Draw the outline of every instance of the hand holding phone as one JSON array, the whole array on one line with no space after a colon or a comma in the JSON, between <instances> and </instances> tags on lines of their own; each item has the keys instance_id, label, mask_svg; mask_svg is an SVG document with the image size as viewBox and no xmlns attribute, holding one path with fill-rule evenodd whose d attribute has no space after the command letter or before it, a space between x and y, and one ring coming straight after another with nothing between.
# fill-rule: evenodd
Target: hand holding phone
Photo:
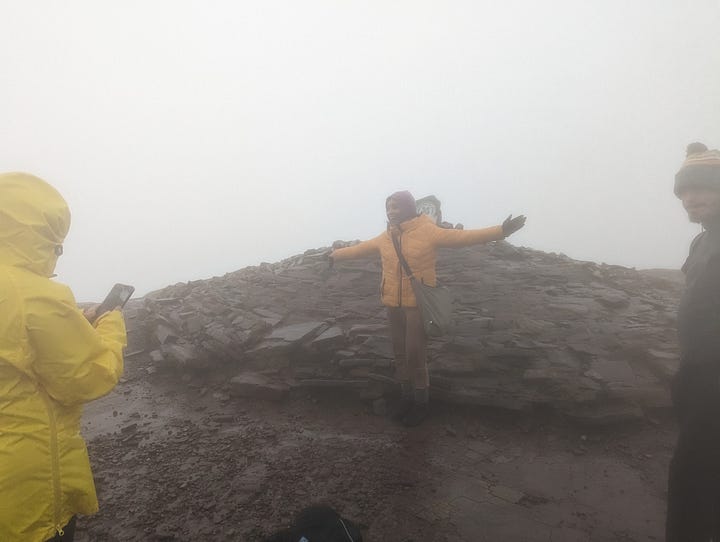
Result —
<instances>
[{"instance_id":1,"label":"hand holding phone","mask_svg":"<svg viewBox=\"0 0 720 542\"><path fill-rule=\"evenodd\" d=\"M101 304L96 308L93 321L105 313L112 310L122 308L130 298L135 290L133 286L116 283Z\"/></svg>"}]
</instances>

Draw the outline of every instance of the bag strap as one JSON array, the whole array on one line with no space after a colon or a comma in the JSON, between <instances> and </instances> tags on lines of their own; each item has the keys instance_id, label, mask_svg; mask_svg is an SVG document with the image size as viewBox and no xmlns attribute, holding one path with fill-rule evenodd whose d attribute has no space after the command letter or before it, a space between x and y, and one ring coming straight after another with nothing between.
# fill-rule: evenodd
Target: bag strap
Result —
<instances>
[{"instance_id":1,"label":"bag strap","mask_svg":"<svg viewBox=\"0 0 720 542\"><path fill-rule=\"evenodd\" d=\"M691 243L688 253L688 256L685 262L681 268L681 270L683 273L687 274L689 263L698 245L705 236L706 238L707 230L703 230L702 232L695 237Z\"/></svg>"},{"instance_id":2,"label":"bag strap","mask_svg":"<svg viewBox=\"0 0 720 542\"><path fill-rule=\"evenodd\" d=\"M406 274L411 280L416 280L409 265L403 255L400 246L399 241L397 237L391 233L391 236L396 253L404 270Z\"/></svg>"}]
</instances>

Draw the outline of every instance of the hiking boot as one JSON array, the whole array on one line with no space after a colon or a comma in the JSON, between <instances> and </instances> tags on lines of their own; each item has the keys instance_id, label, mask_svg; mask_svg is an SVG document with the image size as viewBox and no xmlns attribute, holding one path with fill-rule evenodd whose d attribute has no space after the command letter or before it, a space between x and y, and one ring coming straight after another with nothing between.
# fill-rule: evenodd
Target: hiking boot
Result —
<instances>
[{"instance_id":1,"label":"hiking boot","mask_svg":"<svg viewBox=\"0 0 720 542\"><path fill-rule=\"evenodd\" d=\"M414 427L419 425L429 416L429 390L426 388L422 388L414 390L414 403L410 409L401 421L406 427Z\"/></svg>"},{"instance_id":2,"label":"hiking boot","mask_svg":"<svg viewBox=\"0 0 720 542\"><path fill-rule=\"evenodd\" d=\"M406 415L401 420L402 424L407 427L415 427L420 425L429 415L429 407L428 403L414 403Z\"/></svg>"},{"instance_id":3,"label":"hiking boot","mask_svg":"<svg viewBox=\"0 0 720 542\"><path fill-rule=\"evenodd\" d=\"M389 416L392 421L400 422L404 416L405 417L413 406L415 391L409 381L402 381L399 388L400 396L390 409Z\"/></svg>"},{"instance_id":4,"label":"hiking boot","mask_svg":"<svg viewBox=\"0 0 720 542\"><path fill-rule=\"evenodd\" d=\"M410 412L414 405L414 401L408 397L403 397L394 404L391 408L389 412L389 416L391 420L397 422L401 422L406 415Z\"/></svg>"}]
</instances>

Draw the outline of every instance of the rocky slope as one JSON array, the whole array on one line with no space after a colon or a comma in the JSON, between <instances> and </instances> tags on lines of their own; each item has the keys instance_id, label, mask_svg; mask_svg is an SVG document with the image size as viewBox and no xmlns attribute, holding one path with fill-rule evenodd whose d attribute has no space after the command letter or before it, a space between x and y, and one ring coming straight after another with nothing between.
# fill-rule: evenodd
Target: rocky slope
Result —
<instances>
[{"instance_id":1,"label":"rocky slope","mask_svg":"<svg viewBox=\"0 0 720 542\"><path fill-rule=\"evenodd\" d=\"M438 276L455 297L455 328L449 336L430 342L431 393L434 400L518 410L549 409L586 422L607 422L639 418L669 406L668 379L677 366L675 312L682 285L677 281L627 268L590 263L499 242L485 246L439 252ZM338 387L372 401L379 412L383 409L382 393L388 388L392 371L392 354L384 310L379 302L380 262L365 260L343 263L330 271L323 255L327 249L318 249L275 263L250 267L213 279L176 284L147 295L143 306L127 316L135 318L144 335L141 346L156 369L179 368L189 372L223 371L235 374L226 388L230 394L280 399L298 389Z\"/></svg>"}]
</instances>

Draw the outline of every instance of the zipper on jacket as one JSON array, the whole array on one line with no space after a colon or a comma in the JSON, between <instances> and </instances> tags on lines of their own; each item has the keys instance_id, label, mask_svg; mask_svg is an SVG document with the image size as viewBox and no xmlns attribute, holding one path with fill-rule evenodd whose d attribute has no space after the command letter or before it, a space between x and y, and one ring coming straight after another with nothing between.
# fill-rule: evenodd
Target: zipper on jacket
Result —
<instances>
[{"instance_id":1,"label":"zipper on jacket","mask_svg":"<svg viewBox=\"0 0 720 542\"><path fill-rule=\"evenodd\" d=\"M64 535L63 525L60 524L60 503L61 499L59 467L59 453L57 435L57 426L54 412L50 403L50 399L43 390L39 390L47 409L50 428L50 449L52 465L52 476L54 499L53 507L54 509L54 520L55 528L60 537Z\"/></svg>"},{"instance_id":2,"label":"zipper on jacket","mask_svg":"<svg viewBox=\"0 0 720 542\"><path fill-rule=\"evenodd\" d=\"M399 278L398 283L398 307L402 307L402 286L403 274L402 265L398 256L398 274ZM401 255L402 253L402 231L398 237L398 249Z\"/></svg>"}]
</instances>

